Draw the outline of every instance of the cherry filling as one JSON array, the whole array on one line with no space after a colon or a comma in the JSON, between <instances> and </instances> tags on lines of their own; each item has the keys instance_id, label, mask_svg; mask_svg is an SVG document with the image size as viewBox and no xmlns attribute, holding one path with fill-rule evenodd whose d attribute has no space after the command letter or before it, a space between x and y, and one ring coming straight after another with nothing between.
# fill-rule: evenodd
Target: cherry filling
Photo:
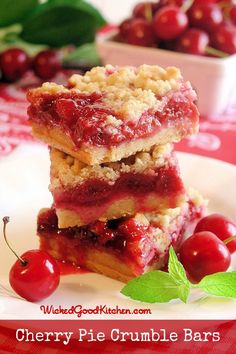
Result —
<instances>
[{"instance_id":1,"label":"cherry filling","mask_svg":"<svg viewBox=\"0 0 236 354\"><path fill-rule=\"evenodd\" d=\"M28 113L31 120L43 125L47 125L51 127L58 127L64 130L66 134L70 136L75 146L79 148L82 143L98 146L116 146L123 142L149 136L156 133L164 127L175 127L183 132L184 135L189 134L199 119L197 109L193 101L193 95L191 90L183 84L181 90L158 99L163 99L163 109L160 111L149 110L143 113L139 120L125 122L113 130L108 128L115 128L111 125L104 126L108 115L112 115L122 121L122 116L103 104L103 96L97 93L89 94L83 94L74 92L51 94L45 93L41 95L40 99L34 101L29 92L28 97L31 104L28 109Z\"/></svg>"},{"instance_id":2,"label":"cherry filling","mask_svg":"<svg viewBox=\"0 0 236 354\"><path fill-rule=\"evenodd\" d=\"M122 261L130 265L135 271L137 275L144 271L145 266L152 264L160 259L167 260L168 246L162 253L158 247L158 240L157 231L161 232L162 227L155 222L155 226L151 223L146 225L134 218L123 218L111 220L105 223L98 221L90 225L79 227L73 227L62 229L58 229L58 221L55 210L52 208L40 213L38 217L38 224L37 229L41 242L41 248L46 249L48 244L47 240L57 239L56 243L55 250L59 248L60 261L66 261L76 254L78 258L77 265L81 265L80 263L86 256L86 251L92 249L97 249L102 251L107 250L112 253ZM168 238L168 240L177 250L184 234L187 229L190 233L192 227L194 227L197 221L204 213L202 206L197 207L190 201L188 205L179 216L172 220L162 236Z\"/></svg>"},{"instance_id":3,"label":"cherry filling","mask_svg":"<svg viewBox=\"0 0 236 354\"><path fill-rule=\"evenodd\" d=\"M177 166L173 165L157 168L153 174L131 173L123 173L116 181L113 185L104 180L90 179L84 183L71 188L58 188L53 191L54 200L56 207L73 209L77 206L86 206L95 207L103 204L110 203L123 197L132 196L138 199L143 198L148 198L148 194L153 193L162 198L168 198L170 207L175 207L177 198L184 193L184 188Z\"/></svg>"},{"instance_id":4,"label":"cherry filling","mask_svg":"<svg viewBox=\"0 0 236 354\"><path fill-rule=\"evenodd\" d=\"M123 260L125 259L139 267L146 265L159 253L157 247L151 239L150 234L149 226L139 223L133 219L124 219L124 218L112 220L105 223L98 221L87 226L66 228L67 229L59 229L58 224L57 217L54 209L48 209L44 212L41 212L38 218L38 225L37 227L38 235L47 238L59 237L60 240L63 237L68 239L73 243L74 247L80 248L82 253L84 248L108 249ZM63 254L63 249L59 251Z\"/></svg>"}]
</instances>

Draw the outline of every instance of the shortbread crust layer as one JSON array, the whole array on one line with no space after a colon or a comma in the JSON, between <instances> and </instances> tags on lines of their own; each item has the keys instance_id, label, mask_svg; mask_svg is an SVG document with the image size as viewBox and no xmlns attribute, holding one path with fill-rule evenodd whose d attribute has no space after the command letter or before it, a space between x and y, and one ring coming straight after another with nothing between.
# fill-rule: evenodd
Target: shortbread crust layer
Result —
<instances>
[{"instance_id":1,"label":"shortbread crust layer","mask_svg":"<svg viewBox=\"0 0 236 354\"><path fill-rule=\"evenodd\" d=\"M146 212L158 212L164 209L175 208L183 204L186 199L186 192L179 171L177 160L173 152L173 147L169 144L164 146L155 146L148 152L141 152L120 161L91 166L87 165L72 157L56 149L51 149L50 153L51 161L51 183L50 187L54 200L54 205L57 214L59 227L62 228L85 225L93 222L97 220L105 221Z\"/></svg>"}]
</instances>

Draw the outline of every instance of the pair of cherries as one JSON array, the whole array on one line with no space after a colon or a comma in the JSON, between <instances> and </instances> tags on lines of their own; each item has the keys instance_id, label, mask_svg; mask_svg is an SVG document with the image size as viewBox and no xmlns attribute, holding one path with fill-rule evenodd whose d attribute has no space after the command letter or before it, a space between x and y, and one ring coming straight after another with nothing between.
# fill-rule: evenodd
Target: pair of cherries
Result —
<instances>
[{"instance_id":1,"label":"pair of cherries","mask_svg":"<svg viewBox=\"0 0 236 354\"><path fill-rule=\"evenodd\" d=\"M189 278L198 283L204 276L215 273L227 271L231 263L231 254L236 251L236 225L231 220L220 214L211 214L201 219L194 230L194 234L185 240L182 244L179 251L179 256L180 260L188 274Z\"/></svg>"}]
</instances>

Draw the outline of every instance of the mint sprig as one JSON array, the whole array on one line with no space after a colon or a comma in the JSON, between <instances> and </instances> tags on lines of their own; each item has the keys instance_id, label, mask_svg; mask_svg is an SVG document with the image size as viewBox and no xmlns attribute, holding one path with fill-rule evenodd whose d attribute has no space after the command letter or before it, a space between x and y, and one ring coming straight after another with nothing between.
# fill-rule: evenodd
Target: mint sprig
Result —
<instances>
[{"instance_id":1,"label":"mint sprig","mask_svg":"<svg viewBox=\"0 0 236 354\"><path fill-rule=\"evenodd\" d=\"M164 303L174 299L179 299L186 303L189 297L191 287L192 288L198 288L208 294L212 295L236 298L236 272L229 272L217 273L205 276L198 284L193 284L188 280L184 268L178 259L172 246L169 251L168 273L158 270L152 271L141 276L133 279L125 285L121 291L122 294L135 300L151 303L159 302L160 303Z\"/></svg>"},{"instance_id":2,"label":"mint sprig","mask_svg":"<svg viewBox=\"0 0 236 354\"><path fill-rule=\"evenodd\" d=\"M218 296L222 296L227 297L236 298L236 273L235 271L233 272L221 272L210 275L204 277L197 286L206 293Z\"/></svg>"},{"instance_id":3,"label":"mint sprig","mask_svg":"<svg viewBox=\"0 0 236 354\"><path fill-rule=\"evenodd\" d=\"M169 273L164 272L160 271L154 271L145 274L137 278L132 279L121 291L121 293L136 300L152 303L157 302L167 302L172 299L176 299L180 297L179 294L179 284L171 277Z\"/></svg>"},{"instance_id":4,"label":"mint sprig","mask_svg":"<svg viewBox=\"0 0 236 354\"><path fill-rule=\"evenodd\" d=\"M182 301L186 303L189 296L190 290L190 283L186 275L185 269L184 269L183 265L179 262L173 247L171 247L169 251L168 271L170 275L175 281L177 284L178 282L179 290L179 297Z\"/></svg>"}]
</instances>

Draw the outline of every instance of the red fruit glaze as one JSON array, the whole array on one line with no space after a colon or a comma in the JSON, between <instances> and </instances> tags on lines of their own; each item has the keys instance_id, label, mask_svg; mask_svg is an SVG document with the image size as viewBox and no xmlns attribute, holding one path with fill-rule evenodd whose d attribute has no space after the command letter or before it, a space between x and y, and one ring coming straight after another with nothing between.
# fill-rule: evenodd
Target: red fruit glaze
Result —
<instances>
[{"instance_id":1,"label":"red fruit glaze","mask_svg":"<svg viewBox=\"0 0 236 354\"><path fill-rule=\"evenodd\" d=\"M233 23L236 25L236 5L232 6L232 7L230 11L230 17Z\"/></svg>"},{"instance_id":2,"label":"red fruit glaze","mask_svg":"<svg viewBox=\"0 0 236 354\"><path fill-rule=\"evenodd\" d=\"M29 91L28 98L31 103L28 111L31 121L50 127L58 127L71 137L75 147L79 148L84 143L88 145L103 146L117 146L123 142L149 136L163 129L173 127L179 132L181 137L182 132L186 135L191 132L198 121L198 112L194 103L195 95L187 84L183 84L178 92L171 93L167 96L163 98L163 109L155 111L149 110L143 113L138 122L126 121L117 128L115 133L103 128L108 115L113 115L119 119L121 119L120 115L113 111L111 107L107 107L103 104L102 95L95 93L89 95L76 93L43 94L36 100L32 99Z\"/></svg>"},{"instance_id":3,"label":"red fruit glaze","mask_svg":"<svg viewBox=\"0 0 236 354\"><path fill-rule=\"evenodd\" d=\"M184 32L188 25L188 19L186 14L179 8L175 6L169 5L171 6L166 6L157 11L153 19L153 25L154 31L156 35L159 39L166 40L171 40L176 38L181 34Z\"/></svg>"},{"instance_id":4,"label":"red fruit glaze","mask_svg":"<svg viewBox=\"0 0 236 354\"><path fill-rule=\"evenodd\" d=\"M38 53L33 60L32 66L34 71L37 76L44 80L52 79L61 68L61 65L58 54L56 51L50 50L45 50Z\"/></svg>"},{"instance_id":5,"label":"red fruit glaze","mask_svg":"<svg viewBox=\"0 0 236 354\"><path fill-rule=\"evenodd\" d=\"M202 4L198 4L194 5L190 8L188 12L189 22L192 27L195 27L200 28L208 32L210 32L214 31L217 26L221 23L223 22L223 15L221 10L219 6L215 4L209 3L206 3Z\"/></svg>"},{"instance_id":6,"label":"red fruit glaze","mask_svg":"<svg viewBox=\"0 0 236 354\"><path fill-rule=\"evenodd\" d=\"M236 224L234 223L228 218L220 214L215 213L207 216L201 219L198 223L195 229L195 232L208 231L209 231L215 234L219 239L223 241L228 238L236 235ZM236 251L236 239L226 244L226 246L229 250L232 253Z\"/></svg>"},{"instance_id":7,"label":"red fruit glaze","mask_svg":"<svg viewBox=\"0 0 236 354\"><path fill-rule=\"evenodd\" d=\"M184 52L182 53L187 53L197 55L205 55L206 53L206 47L208 46L209 42L209 38L208 34L204 31L199 29L191 28L187 30L186 31L182 36L178 38L176 46L177 51Z\"/></svg>"},{"instance_id":8,"label":"red fruit glaze","mask_svg":"<svg viewBox=\"0 0 236 354\"><path fill-rule=\"evenodd\" d=\"M34 302L40 301L49 296L55 291L59 284L60 278L60 270L58 265L55 259L46 252L39 250L31 250L24 253L21 257L23 260L27 262L24 266L20 260L17 260L10 270L9 280L12 287L17 294L29 301Z\"/></svg>"},{"instance_id":9,"label":"red fruit glaze","mask_svg":"<svg viewBox=\"0 0 236 354\"><path fill-rule=\"evenodd\" d=\"M84 268L79 267L67 262L57 261L58 266L60 270L60 276L76 274L83 274L88 272L89 271Z\"/></svg>"},{"instance_id":10,"label":"red fruit glaze","mask_svg":"<svg viewBox=\"0 0 236 354\"><path fill-rule=\"evenodd\" d=\"M155 35L153 31L152 24L146 20L141 18L139 18L131 20L127 33L127 37L125 39L126 42L133 45L146 46L151 46L155 44L156 40Z\"/></svg>"},{"instance_id":11,"label":"red fruit glaze","mask_svg":"<svg viewBox=\"0 0 236 354\"><path fill-rule=\"evenodd\" d=\"M26 52L18 48L11 48L1 53L0 58L0 69L2 73L4 79L8 81L15 81L21 78L25 72L29 69L30 65L30 61L29 57Z\"/></svg>"},{"instance_id":12,"label":"red fruit glaze","mask_svg":"<svg viewBox=\"0 0 236 354\"><path fill-rule=\"evenodd\" d=\"M68 254L75 256L77 266L85 263L87 250L96 249L103 251L106 249L117 257L123 262L130 265L136 269L137 275L142 273L146 265L157 260L160 255L160 251L153 237L149 237L152 235L152 225L147 225L137 221L132 218L123 218L111 220L105 223L99 221L89 225L81 227L72 227L63 229L59 229L57 225L57 217L54 210L52 209L40 214L38 218L38 234L40 238L41 249L49 250L54 248L50 245L50 241L55 239L56 244L59 245L58 256L61 261L68 259ZM199 212L201 216L201 211L189 205L189 210L178 218L169 230L165 230L166 236L172 240L173 247L179 247L179 243L182 238L185 228L189 222L199 218ZM165 255L161 254L162 258ZM68 251L68 245L70 250Z\"/></svg>"},{"instance_id":13,"label":"red fruit glaze","mask_svg":"<svg viewBox=\"0 0 236 354\"><path fill-rule=\"evenodd\" d=\"M182 194L184 193L184 187L181 180L177 166L171 166L167 167L159 167L149 175L138 173L134 174L130 173L125 173L120 176L113 186L108 182L103 180L91 179L84 183L70 188L66 188L64 187L56 189L54 193L54 200L56 204L56 207L66 208L71 205L78 206L80 205L94 207L110 201L116 200L123 195L130 195L138 198L146 196L149 193L155 193L160 197L165 197L169 199L173 199L173 205L171 207L176 204L176 199Z\"/></svg>"},{"instance_id":14,"label":"red fruit glaze","mask_svg":"<svg viewBox=\"0 0 236 354\"><path fill-rule=\"evenodd\" d=\"M198 282L205 276L214 273L227 271L230 265L231 261L231 257L228 249L222 241L218 239L216 235L210 232L205 231L195 233L186 240L182 244L179 251L180 260L188 274L189 274L190 278Z\"/></svg>"}]
</instances>

